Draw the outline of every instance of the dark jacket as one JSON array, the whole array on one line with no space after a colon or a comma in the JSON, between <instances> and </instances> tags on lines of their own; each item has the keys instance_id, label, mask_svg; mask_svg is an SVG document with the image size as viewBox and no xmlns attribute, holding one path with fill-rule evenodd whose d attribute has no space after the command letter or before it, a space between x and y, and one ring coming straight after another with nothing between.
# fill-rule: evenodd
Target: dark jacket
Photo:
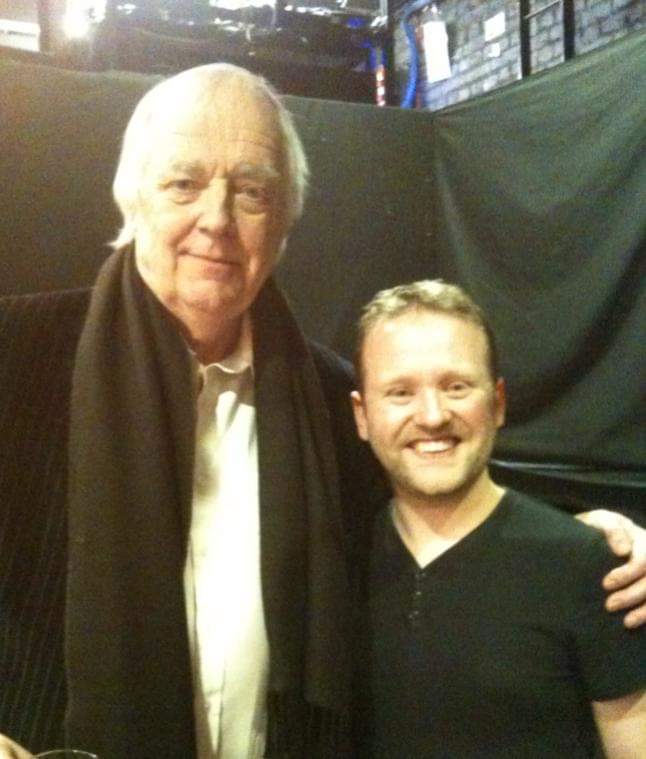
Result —
<instances>
[{"instance_id":1,"label":"dark jacket","mask_svg":"<svg viewBox=\"0 0 646 759\"><path fill-rule=\"evenodd\" d=\"M75 352L89 302L89 289L0 299L0 659L0 731L35 752L62 745L62 726L66 701L63 649L67 545L66 500L69 403ZM357 441L348 397L353 381L350 365L325 347L309 343L330 413L340 475L345 529L351 566L360 569L368 542L364 531L374 503L381 498L380 485L376 484L374 463L366 448Z\"/></svg>"}]
</instances>

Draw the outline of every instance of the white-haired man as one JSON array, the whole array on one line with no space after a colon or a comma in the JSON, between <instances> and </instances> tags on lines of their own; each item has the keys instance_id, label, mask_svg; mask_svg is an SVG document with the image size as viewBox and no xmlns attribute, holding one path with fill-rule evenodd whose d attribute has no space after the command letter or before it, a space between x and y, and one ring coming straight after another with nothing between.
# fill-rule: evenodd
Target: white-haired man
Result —
<instances>
[{"instance_id":1,"label":"white-haired man","mask_svg":"<svg viewBox=\"0 0 646 759\"><path fill-rule=\"evenodd\" d=\"M112 759L156 759L343 756L349 751L351 577L360 562L373 468L356 441L349 402L351 373L335 355L305 340L270 276L303 202L307 162L288 115L263 80L231 66L213 65L187 71L153 88L140 102L127 129L113 191L125 219L115 253L105 264L92 291L4 299L0 304L2 355L0 413L6 421L0 453L0 734L0 758L21 757L59 744L64 717L67 744ZM641 573L626 565L629 578Z\"/></svg>"},{"instance_id":2,"label":"white-haired man","mask_svg":"<svg viewBox=\"0 0 646 759\"><path fill-rule=\"evenodd\" d=\"M482 312L460 288L437 281L423 281L379 292L363 312L357 356L360 389L352 394L357 427L389 475L395 497L376 522L370 573L365 671L369 721L366 755L372 758L417 757L503 758L592 757L595 750L595 721L608 758L625 759L646 756L646 630L627 630L621 618L605 612L601 580L616 561L598 533L544 504L495 484L487 468L497 431L505 419L505 388L498 371L494 338Z\"/></svg>"},{"instance_id":3,"label":"white-haired man","mask_svg":"<svg viewBox=\"0 0 646 759\"><path fill-rule=\"evenodd\" d=\"M350 469L359 451L337 458L340 440L350 442L350 368L330 352L305 341L270 275L302 206L307 174L306 159L288 113L262 79L229 65L211 65L187 71L154 87L139 103L127 129L113 190L125 221L113 255L105 262L91 296L81 292L8 300L3 305L3 345L16 347L2 389L2 409L21 421L10 430L0 467L4 503L1 570L0 731L0 756L28 756L13 740L34 751L57 747L64 712L67 744L98 753L103 759L292 756L343 756L347 749L350 682L349 633L353 509L341 509L341 494L354 501L361 474ZM69 451L69 482L63 476Z\"/></svg>"}]
</instances>

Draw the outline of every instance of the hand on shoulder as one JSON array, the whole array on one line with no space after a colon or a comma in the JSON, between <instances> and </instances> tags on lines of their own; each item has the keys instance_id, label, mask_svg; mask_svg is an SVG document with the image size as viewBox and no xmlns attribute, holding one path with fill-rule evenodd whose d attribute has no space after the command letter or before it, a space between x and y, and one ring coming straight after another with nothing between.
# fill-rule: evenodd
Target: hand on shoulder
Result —
<instances>
[{"instance_id":1,"label":"hand on shoulder","mask_svg":"<svg viewBox=\"0 0 646 759\"><path fill-rule=\"evenodd\" d=\"M604 588L610 593L606 601L606 608L612 612L623 610L629 610L624 619L625 627L636 628L646 623L646 530L640 527L627 517L615 512L600 509L577 515L579 520L603 532L610 548L616 555L627 557L626 563L607 574L603 581Z\"/></svg>"}]
</instances>

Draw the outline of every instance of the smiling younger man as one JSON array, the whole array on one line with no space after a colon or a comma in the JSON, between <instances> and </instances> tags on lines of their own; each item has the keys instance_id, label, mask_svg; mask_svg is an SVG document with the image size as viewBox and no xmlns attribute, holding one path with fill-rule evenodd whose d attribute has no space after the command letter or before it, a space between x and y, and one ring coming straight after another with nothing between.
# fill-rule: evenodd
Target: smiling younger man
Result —
<instances>
[{"instance_id":1,"label":"smiling younger man","mask_svg":"<svg viewBox=\"0 0 646 759\"><path fill-rule=\"evenodd\" d=\"M357 359L361 391L351 394L360 438L368 441L390 478L395 497L376 525L371 569L366 678L372 717L366 754L374 758L577 757L593 756L597 728L609 758L646 757L646 638L643 632L626 630L621 619L604 611L601 579L615 561L597 533L542 503L494 484L487 469L498 427L504 423L505 385L499 376L493 336L480 309L457 287L437 281L424 281L380 292L364 310Z\"/></svg>"}]
</instances>

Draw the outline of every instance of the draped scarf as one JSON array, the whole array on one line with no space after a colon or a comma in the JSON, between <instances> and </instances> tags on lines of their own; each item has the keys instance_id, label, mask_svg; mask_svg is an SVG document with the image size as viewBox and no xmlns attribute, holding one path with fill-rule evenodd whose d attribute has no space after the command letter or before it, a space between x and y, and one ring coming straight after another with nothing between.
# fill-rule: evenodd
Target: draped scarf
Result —
<instances>
[{"instance_id":1,"label":"draped scarf","mask_svg":"<svg viewBox=\"0 0 646 759\"><path fill-rule=\"evenodd\" d=\"M66 605L65 647L68 694L65 735L69 746L95 751L104 759L187 759L194 755L193 693L183 587L183 574L190 523L195 426L195 393L189 352L169 314L139 278L132 249L112 254L99 273L76 355L70 415L69 512L69 559ZM269 280L252 307L255 397L257 420L263 604L270 650L267 757L339 757L348 751L350 596L342 527L338 475L329 417L319 378L305 340L277 287Z\"/></svg>"}]
</instances>

